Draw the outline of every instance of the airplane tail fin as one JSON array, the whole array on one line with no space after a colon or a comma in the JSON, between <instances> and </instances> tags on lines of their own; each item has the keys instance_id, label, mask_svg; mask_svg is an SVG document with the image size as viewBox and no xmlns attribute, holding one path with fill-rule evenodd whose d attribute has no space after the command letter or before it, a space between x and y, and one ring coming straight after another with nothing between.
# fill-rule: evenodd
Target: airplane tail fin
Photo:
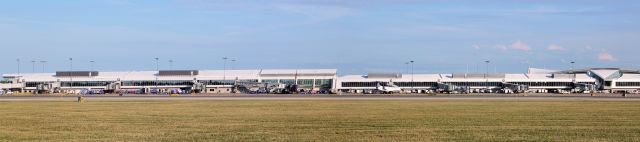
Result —
<instances>
[{"instance_id":1,"label":"airplane tail fin","mask_svg":"<svg viewBox=\"0 0 640 142\"><path fill-rule=\"evenodd\" d=\"M384 89L384 88L380 82L379 82L377 83L376 84L376 88L379 89Z\"/></svg>"}]
</instances>

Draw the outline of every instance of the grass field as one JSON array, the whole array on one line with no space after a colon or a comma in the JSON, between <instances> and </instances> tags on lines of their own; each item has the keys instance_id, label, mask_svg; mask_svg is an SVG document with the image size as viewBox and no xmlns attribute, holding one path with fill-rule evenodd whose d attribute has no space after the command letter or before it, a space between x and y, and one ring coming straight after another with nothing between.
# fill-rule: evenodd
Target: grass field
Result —
<instances>
[{"instance_id":1,"label":"grass field","mask_svg":"<svg viewBox=\"0 0 640 142\"><path fill-rule=\"evenodd\" d=\"M421 101L158 101L136 102L89 102L82 104L70 102L0 102L0 141L640 141L640 102L560 101L428 101Z\"/></svg>"}]
</instances>

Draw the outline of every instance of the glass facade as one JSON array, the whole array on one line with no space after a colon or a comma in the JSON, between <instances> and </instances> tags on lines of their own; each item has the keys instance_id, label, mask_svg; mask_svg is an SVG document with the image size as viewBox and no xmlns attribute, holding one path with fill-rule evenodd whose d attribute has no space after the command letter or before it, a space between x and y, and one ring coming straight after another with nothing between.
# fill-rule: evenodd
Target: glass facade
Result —
<instances>
[{"instance_id":1,"label":"glass facade","mask_svg":"<svg viewBox=\"0 0 640 142\"><path fill-rule=\"evenodd\" d=\"M435 82L394 82L394 84L400 87L436 87L437 85L437 83Z\"/></svg>"},{"instance_id":2,"label":"glass facade","mask_svg":"<svg viewBox=\"0 0 640 142\"><path fill-rule=\"evenodd\" d=\"M26 82L25 85L27 87L37 87L38 85L48 83L46 82Z\"/></svg>"},{"instance_id":3,"label":"glass facade","mask_svg":"<svg viewBox=\"0 0 640 142\"><path fill-rule=\"evenodd\" d=\"M280 82L276 79L272 79L274 80L262 80L263 83L275 84Z\"/></svg>"},{"instance_id":4,"label":"glass facade","mask_svg":"<svg viewBox=\"0 0 640 142\"><path fill-rule=\"evenodd\" d=\"M193 81L191 80L170 80L168 81L158 81L158 85L161 86L180 86L189 85L193 85Z\"/></svg>"},{"instance_id":5,"label":"glass facade","mask_svg":"<svg viewBox=\"0 0 640 142\"><path fill-rule=\"evenodd\" d=\"M239 80L239 82L258 82L258 80L256 79L250 79L246 80Z\"/></svg>"},{"instance_id":6,"label":"glass facade","mask_svg":"<svg viewBox=\"0 0 640 142\"><path fill-rule=\"evenodd\" d=\"M279 81L281 82L279 83L286 84L290 84L288 85L295 84L295 80L293 79L284 79Z\"/></svg>"},{"instance_id":7,"label":"glass facade","mask_svg":"<svg viewBox=\"0 0 640 142\"><path fill-rule=\"evenodd\" d=\"M0 78L0 83L12 83L12 80L9 78L2 78L1 80Z\"/></svg>"},{"instance_id":8,"label":"glass facade","mask_svg":"<svg viewBox=\"0 0 640 142\"><path fill-rule=\"evenodd\" d=\"M333 80L331 79L316 79L315 85L318 86L328 85L332 86L333 82Z\"/></svg>"},{"instance_id":9,"label":"glass facade","mask_svg":"<svg viewBox=\"0 0 640 142\"><path fill-rule=\"evenodd\" d=\"M471 87L478 86L476 87L489 86L500 86L503 84L500 82L445 82L445 84L449 84L457 86L467 86Z\"/></svg>"},{"instance_id":10,"label":"glass facade","mask_svg":"<svg viewBox=\"0 0 640 142\"><path fill-rule=\"evenodd\" d=\"M234 85L235 81L233 80L201 80L197 82L202 83L205 85Z\"/></svg>"},{"instance_id":11,"label":"glass facade","mask_svg":"<svg viewBox=\"0 0 640 142\"><path fill-rule=\"evenodd\" d=\"M342 82L342 87L377 87L377 84L380 84L384 86L388 85L388 83L386 82Z\"/></svg>"},{"instance_id":12,"label":"glass facade","mask_svg":"<svg viewBox=\"0 0 640 142\"><path fill-rule=\"evenodd\" d=\"M571 82L509 82L509 83L521 85L534 86L553 86L560 87L573 86L573 83Z\"/></svg>"},{"instance_id":13,"label":"glass facade","mask_svg":"<svg viewBox=\"0 0 640 142\"><path fill-rule=\"evenodd\" d=\"M595 85L597 83L593 82L578 82L576 83L585 84L594 84Z\"/></svg>"},{"instance_id":14,"label":"glass facade","mask_svg":"<svg viewBox=\"0 0 640 142\"><path fill-rule=\"evenodd\" d=\"M194 83L190 80L163 80L159 81L123 81L122 84L124 86L178 86L191 85Z\"/></svg>"},{"instance_id":15,"label":"glass facade","mask_svg":"<svg viewBox=\"0 0 640 142\"><path fill-rule=\"evenodd\" d=\"M510 82L508 83L520 85L535 86L545 86L562 87L573 86L573 82ZM503 86L502 82L443 82L444 84L448 84L458 86L480 87L487 86ZM438 83L436 82L394 82L394 84L400 87L437 87ZM342 82L342 87L376 87L377 83L381 83L382 85L386 86L387 82ZM585 84L593 84L595 83L589 82L585 82Z\"/></svg>"},{"instance_id":16,"label":"glass facade","mask_svg":"<svg viewBox=\"0 0 640 142\"><path fill-rule=\"evenodd\" d=\"M313 81L315 80L311 79L299 79L297 83L299 86L308 87L312 87L313 85Z\"/></svg>"},{"instance_id":17,"label":"glass facade","mask_svg":"<svg viewBox=\"0 0 640 142\"><path fill-rule=\"evenodd\" d=\"M106 81L75 81L73 82L61 82L61 86L64 87L85 87L94 86L98 86L103 87L101 86L106 86L112 82Z\"/></svg>"},{"instance_id":18,"label":"glass facade","mask_svg":"<svg viewBox=\"0 0 640 142\"><path fill-rule=\"evenodd\" d=\"M633 86L640 87L640 82L616 82L616 86Z\"/></svg>"}]
</instances>

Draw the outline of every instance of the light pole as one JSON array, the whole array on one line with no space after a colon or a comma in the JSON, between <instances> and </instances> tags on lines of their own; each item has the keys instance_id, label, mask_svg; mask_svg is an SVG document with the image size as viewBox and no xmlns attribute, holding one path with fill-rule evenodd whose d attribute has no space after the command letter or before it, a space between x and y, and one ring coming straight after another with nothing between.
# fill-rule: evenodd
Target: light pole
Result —
<instances>
[{"instance_id":1,"label":"light pole","mask_svg":"<svg viewBox=\"0 0 640 142\"><path fill-rule=\"evenodd\" d=\"M489 74L489 65L490 61L488 60L485 61L486 65L486 70L485 77L486 83L485 81L486 89L489 90L489 85L488 81L489 82L488 78Z\"/></svg>"},{"instance_id":2,"label":"light pole","mask_svg":"<svg viewBox=\"0 0 640 142\"><path fill-rule=\"evenodd\" d=\"M488 78L489 70L489 65L490 61L488 60L484 62L486 63L486 69L485 78Z\"/></svg>"},{"instance_id":3,"label":"light pole","mask_svg":"<svg viewBox=\"0 0 640 142\"><path fill-rule=\"evenodd\" d=\"M410 70L409 69L409 65L410 63L409 62L405 62L406 68L405 74L406 73L407 74L409 74Z\"/></svg>"},{"instance_id":4,"label":"light pole","mask_svg":"<svg viewBox=\"0 0 640 142\"><path fill-rule=\"evenodd\" d=\"M155 58L154 58L156 62L156 68L157 74L155 76L155 84L154 82L155 86L156 91L157 89L156 93L159 93L159 89L158 85L159 85L158 81L159 71L159 58L157 57Z\"/></svg>"},{"instance_id":5,"label":"light pole","mask_svg":"<svg viewBox=\"0 0 640 142\"><path fill-rule=\"evenodd\" d=\"M47 61L40 61L42 65L42 72L45 73L45 65Z\"/></svg>"},{"instance_id":6,"label":"light pole","mask_svg":"<svg viewBox=\"0 0 640 142\"><path fill-rule=\"evenodd\" d=\"M469 74L469 64L467 62L466 66L466 70L465 75L466 77L466 74Z\"/></svg>"},{"instance_id":7,"label":"light pole","mask_svg":"<svg viewBox=\"0 0 640 142\"><path fill-rule=\"evenodd\" d=\"M90 67L91 71L94 71L94 65L95 61L90 61Z\"/></svg>"},{"instance_id":8,"label":"light pole","mask_svg":"<svg viewBox=\"0 0 640 142\"><path fill-rule=\"evenodd\" d=\"M571 61L570 64L571 62L571 71L573 75L573 80L575 83L576 77L575 68L574 67L575 61Z\"/></svg>"},{"instance_id":9,"label":"light pole","mask_svg":"<svg viewBox=\"0 0 640 142\"><path fill-rule=\"evenodd\" d=\"M32 62L32 73L35 73L35 67L36 61L34 60L30 61Z\"/></svg>"},{"instance_id":10,"label":"light pole","mask_svg":"<svg viewBox=\"0 0 640 142\"><path fill-rule=\"evenodd\" d=\"M222 85L225 85L226 83L226 66L227 60L230 58L226 57L221 58L224 60L223 67L223 81Z\"/></svg>"},{"instance_id":11,"label":"light pole","mask_svg":"<svg viewBox=\"0 0 640 142\"><path fill-rule=\"evenodd\" d=\"M414 60L410 61L411 65L411 90L412 88L411 92L413 93L414 89L414 85L415 87L414 82L414 61L412 61Z\"/></svg>"},{"instance_id":12,"label":"light pole","mask_svg":"<svg viewBox=\"0 0 640 142\"><path fill-rule=\"evenodd\" d=\"M571 73L573 74L572 77L572 83L575 84L576 80L576 75L574 66L575 62L576 61L572 61L570 62L571 64ZM575 85L573 88L575 89Z\"/></svg>"},{"instance_id":13,"label":"light pole","mask_svg":"<svg viewBox=\"0 0 640 142\"><path fill-rule=\"evenodd\" d=\"M173 60L169 60L168 63L169 61L169 69L172 70L173 70Z\"/></svg>"},{"instance_id":14,"label":"light pole","mask_svg":"<svg viewBox=\"0 0 640 142\"><path fill-rule=\"evenodd\" d=\"M73 85L73 58L69 58L70 68L69 74L68 74L70 79L69 86L69 87L73 94L73 87L72 89Z\"/></svg>"}]
</instances>

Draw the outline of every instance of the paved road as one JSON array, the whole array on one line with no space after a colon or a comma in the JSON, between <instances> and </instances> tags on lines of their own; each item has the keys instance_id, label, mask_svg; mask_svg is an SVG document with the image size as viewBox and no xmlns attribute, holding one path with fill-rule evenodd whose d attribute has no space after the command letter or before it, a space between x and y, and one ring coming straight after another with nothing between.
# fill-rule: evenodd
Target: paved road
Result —
<instances>
[{"instance_id":1,"label":"paved road","mask_svg":"<svg viewBox=\"0 0 640 142\"><path fill-rule=\"evenodd\" d=\"M561 100L578 101L582 100L599 101L640 101L640 97L620 97L602 96L598 97L582 96L572 96L568 97L564 96L553 97L547 96L499 96L182 96L178 97L164 96L122 96L124 97L116 96L87 96L86 101L198 101L205 100L209 101L222 100L526 100L534 101L537 100ZM0 102L5 101L76 101L78 97L72 97L36 96L20 97L4 96L0 98Z\"/></svg>"}]
</instances>

